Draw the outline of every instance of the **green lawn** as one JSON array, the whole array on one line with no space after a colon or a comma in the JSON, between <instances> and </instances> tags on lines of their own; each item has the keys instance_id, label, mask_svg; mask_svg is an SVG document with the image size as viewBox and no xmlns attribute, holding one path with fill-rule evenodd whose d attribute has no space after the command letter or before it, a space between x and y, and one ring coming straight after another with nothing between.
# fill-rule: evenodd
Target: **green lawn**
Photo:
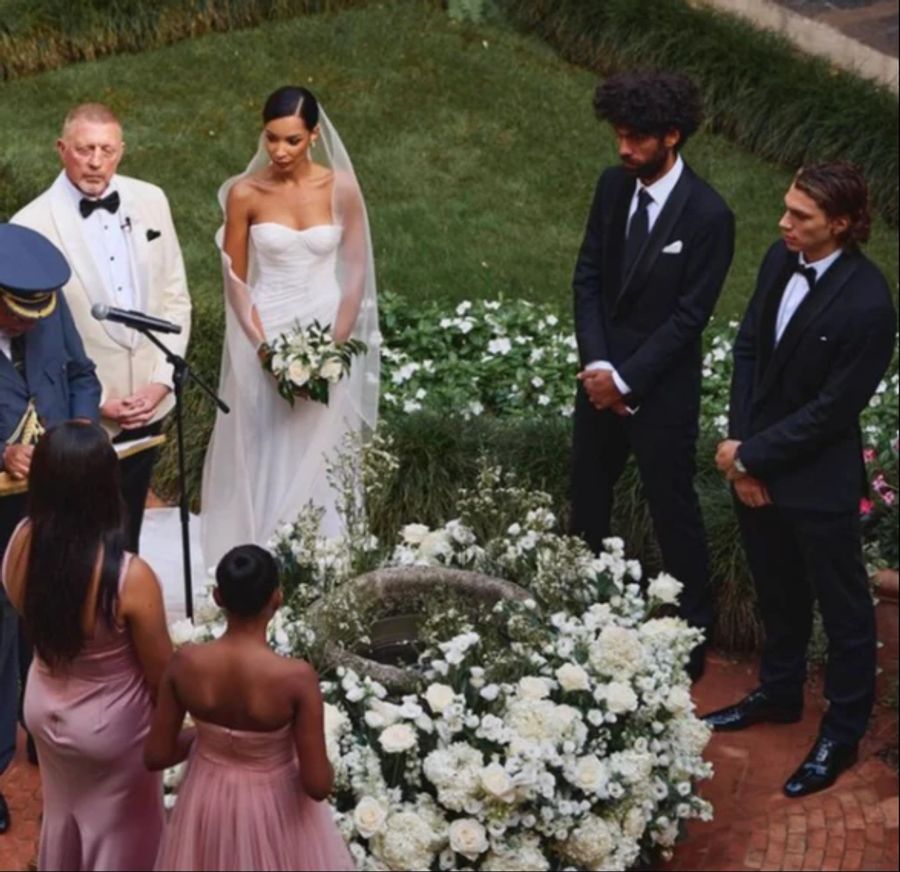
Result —
<instances>
[{"instance_id":1,"label":"green lawn","mask_svg":"<svg viewBox=\"0 0 900 872\"><path fill-rule=\"evenodd\" d=\"M212 35L154 52L87 63L0 85L0 218L46 187L58 170L52 146L64 111L77 100L98 99L111 103L125 119L128 152L121 171L159 183L170 195L199 314L198 325L212 345L220 324L219 266L211 238L220 219L214 193L222 179L240 170L254 150L260 103L272 89L285 82L306 83L317 92L348 145L369 202L380 285L411 299L484 297L500 294L546 301L568 312L570 276L593 184L600 168L616 158L610 136L591 114L593 75L562 62L539 41L502 28L457 26L443 13L407 2L389 2L366 9L316 16L225 35ZM686 158L721 191L738 215L738 251L721 306L722 315L740 312L761 256L772 239L788 171L770 166L717 137L699 136L686 149ZM898 267L894 233L880 226L870 249L896 286ZM197 361L205 370L217 357L203 353Z\"/></svg>"}]
</instances>

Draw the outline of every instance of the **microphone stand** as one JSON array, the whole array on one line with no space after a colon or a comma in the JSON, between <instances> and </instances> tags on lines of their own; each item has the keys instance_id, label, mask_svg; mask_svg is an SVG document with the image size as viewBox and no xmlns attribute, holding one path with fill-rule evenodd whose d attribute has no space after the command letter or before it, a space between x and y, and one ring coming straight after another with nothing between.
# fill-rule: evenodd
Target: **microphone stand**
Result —
<instances>
[{"instance_id":1,"label":"microphone stand","mask_svg":"<svg viewBox=\"0 0 900 872\"><path fill-rule=\"evenodd\" d=\"M183 569L186 617L193 622L193 600L189 526L189 504L186 483L186 468L184 444L182 399L185 386L190 379L197 384L223 413L229 413L230 409L205 382L194 373L184 358L176 354L161 341L150 328L129 325L142 334L165 354L167 362L172 365L175 402L179 485L180 489L180 518L182 537Z\"/></svg>"}]
</instances>

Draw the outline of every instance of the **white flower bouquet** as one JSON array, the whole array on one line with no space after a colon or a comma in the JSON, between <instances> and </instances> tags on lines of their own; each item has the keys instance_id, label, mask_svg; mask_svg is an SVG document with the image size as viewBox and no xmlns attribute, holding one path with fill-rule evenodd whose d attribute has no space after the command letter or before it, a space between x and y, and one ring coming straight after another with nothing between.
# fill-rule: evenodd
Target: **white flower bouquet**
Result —
<instances>
[{"instance_id":1,"label":"white flower bouquet","mask_svg":"<svg viewBox=\"0 0 900 872\"><path fill-rule=\"evenodd\" d=\"M367 345L360 340L352 339L338 343L333 340L330 324L323 326L317 320L306 326L296 322L293 329L260 346L260 358L263 368L276 379L279 394L293 406L297 396L328 405L330 388L350 373L352 358L367 351Z\"/></svg>"}]
</instances>

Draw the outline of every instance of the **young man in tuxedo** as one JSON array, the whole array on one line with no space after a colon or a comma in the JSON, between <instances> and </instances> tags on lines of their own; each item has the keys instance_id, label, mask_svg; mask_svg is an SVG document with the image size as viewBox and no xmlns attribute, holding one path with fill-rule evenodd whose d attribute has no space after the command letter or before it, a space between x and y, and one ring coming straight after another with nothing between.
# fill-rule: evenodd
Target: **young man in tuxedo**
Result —
<instances>
[{"instance_id":1,"label":"young man in tuxedo","mask_svg":"<svg viewBox=\"0 0 900 872\"><path fill-rule=\"evenodd\" d=\"M733 256L735 219L723 199L685 164L679 152L701 121L700 97L692 81L678 74L655 73L615 75L598 88L593 103L598 116L612 124L621 165L604 170L597 185L574 275L575 321L581 363L574 421L572 497L572 528L598 553L610 531L614 487L631 453L635 455L666 570L684 584L680 613L690 624L708 632L713 622L706 537L694 484L696 440L698 436L702 363L701 336L715 306ZM699 678L704 668L705 643L695 648L688 667L693 679Z\"/></svg>"},{"instance_id":2,"label":"young man in tuxedo","mask_svg":"<svg viewBox=\"0 0 900 872\"><path fill-rule=\"evenodd\" d=\"M800 797L827 787L854 761L875 699L876 635L873 606L862 550L858 504L867 487L859 419L889 365L893 352L897 321L887 280L858 248L868 238L870 219L866 181L857 167L844 161L801 168L785 197L785 210L779 226L783 237L770 248L760 268L757 285L735 344L729 439L720 445L715 462L733 484L744 544L756 586L766 637L758 689L736 704L705 717L718 730L739 730L764 721L787 723L801 719L807 647L812 629L814 599L819 603L829 644L824 693L830 704L811 752L783 787L788 797Z\"/></svg>"},{"instance_id":3,"label":"young man in tuxedo","mask_svg":"<svg viewBox=\"0 0 900 872\"><path fill-rule=\"evenodd\" d=\"M103 390L102 406L103 424L117 442L130 441L160 433L163 418L173 407L172 370L162 352L136 331L108 320L98 321L90 313L94 303L141 311L182 325L182 333L166 339L175 354L184 355L188 339L191 307L182 257L167 199L157 186L116 174L124 152L122 126L113 112L101 103L87 103L77 106L68 113L56 148L64 168L50 188L16 214L11 221L40 231L63 251L72 267L72 277L63 290L89 355L95 361ZM128 511L127 548L137 553L143 512L157 450L132 455L121 463L123 491Z\"/></svg>"},{"instance_id":4,"label":"young man in tuxedo","mask_svg":"<svg viewBox=\"0 0 900 872\"><path fill-rule=\"evenodd\" d=\"M30 229L0 223L0 447L0 470L13 479L28 478L34 446L45 429L73 417L98 422L101 390L93 362L87 357L67 306L58 289L68 281L71 272L61 252L44 237ZM20 634L18 618L0 583L0 775L4 772L14 756L19 706L20 656L29 654ZM15 529L26 513L26 494L0 495L0 556L4 551ZM10 827L9 808L0 792L0 835ZM35 756L29 737L29 756Z\"/></svg>"}]
</instances>

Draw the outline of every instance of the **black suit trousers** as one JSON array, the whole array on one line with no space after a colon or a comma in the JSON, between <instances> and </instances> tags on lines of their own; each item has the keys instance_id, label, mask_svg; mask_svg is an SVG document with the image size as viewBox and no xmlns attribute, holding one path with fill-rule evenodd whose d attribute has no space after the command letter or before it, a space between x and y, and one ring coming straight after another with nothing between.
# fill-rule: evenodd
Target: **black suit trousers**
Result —
<instances>
[{"instance_id":1,"label":"black suit trousers","mask_svg":"<svg viewBox=\"0 0 900 872\"><path fill-rule=\"evenodd\" d=\"M745 548L755 583L766 639L760 670L760 685L773 697L791 705L801 703L806 672L807 649L813 627L813 602L818 602L829 644L824 693L830 704L822 724L822 734L843 743L855 744L864 734L875 698L876 638L874 610L863 554L858 512L831 512L768 507L752 509L736 504Z\"/></svg>"},{"instance_id":2,"label":"black suit trousers","mask_svg":"<svg viewBox=\"0 0 900 872\"><path fill-rule=\"evenodd\" d=\"M681 422L665 425L643 421L639 410L635 416L622 417L608 410L596 411L579 385L575 408L572 469L572 532L583 537L594 552L600 553L603 539L610 535L615 485L622 473L630 454L634 453L666 571L684 584L679 613L693 626L709 630L714 618L709 576L707 541L698 499L694 486L698 424Z\"/></svg>"}]
</instances>

